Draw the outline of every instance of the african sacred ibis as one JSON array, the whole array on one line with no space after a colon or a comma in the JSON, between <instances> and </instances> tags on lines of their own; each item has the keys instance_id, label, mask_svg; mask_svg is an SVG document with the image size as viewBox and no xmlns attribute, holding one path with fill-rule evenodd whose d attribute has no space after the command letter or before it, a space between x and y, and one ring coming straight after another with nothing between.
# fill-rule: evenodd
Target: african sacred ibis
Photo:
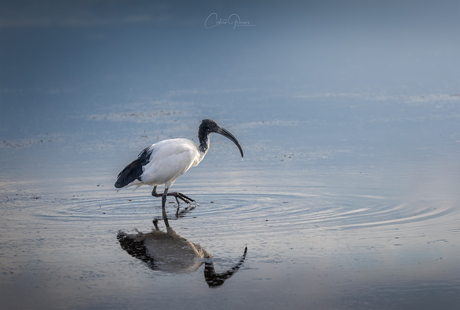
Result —
<instances>
[{"instance_id":1,"label":"african sacred ibis","mask_svg":"<svg viewBox=\"0 0 460 310\"><path fill-rule=\"evenodd\" d=\"M235 137L229 131L219 126L215 121L208 119L204 119L199 127L198 136L200 145L196 146L191 140L181 138L164 140L154 144L144 149L133 162L126 166L119 174L115 186L118 189L134 186L138 187L145 184L153 186L152 196L157 197L162 197L162 208L164 213L166 200L167 196L174 196L178 204L180 199L187 203L189 203L194 200L179 192L172 192L168 193L169 188L173 185L176 179L183 174L190 168L197 165L201 162L208 151L210 143L209 138L209 134L214 133L220 134L228 138L236 144L243 158L243 151L241 146ZM157 186L162 184L165 186L163 194L156 193Z\"/></svg>"}]
</instances>

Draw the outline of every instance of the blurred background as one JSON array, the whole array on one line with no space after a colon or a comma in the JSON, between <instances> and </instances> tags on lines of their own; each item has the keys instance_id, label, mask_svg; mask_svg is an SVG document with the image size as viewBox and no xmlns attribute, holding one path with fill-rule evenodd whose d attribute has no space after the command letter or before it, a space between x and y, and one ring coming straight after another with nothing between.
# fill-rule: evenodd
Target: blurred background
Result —
<instances>
[{"instance_id":1,"label":"blurred background","mask_svg":"<svg viewBox=\"0 0 460 310\"><path fill-rule=\"evenodd\" d=\"M352 151L354 157L373 148L374 155L392 153L403 159L414 154L414 150L430 146L430 152L437 152L438 147L459 149L458 129L460 94L460 70L459 1L329 1L255 1L247 2L201 1L194 3L183 1L39 1L2 1L0 13L1 73L0 148L3 173L17 174L19 165L65 165L69 158L106 158L116 153L117 158L133 155L130 146L143 147L169 135L193 138L201 118L212 118L235 132L246 144L248 161L269 155L269 161L287 152L296 153L324 152L324 147L345 156Z\"/></svg>"}]
</instances>

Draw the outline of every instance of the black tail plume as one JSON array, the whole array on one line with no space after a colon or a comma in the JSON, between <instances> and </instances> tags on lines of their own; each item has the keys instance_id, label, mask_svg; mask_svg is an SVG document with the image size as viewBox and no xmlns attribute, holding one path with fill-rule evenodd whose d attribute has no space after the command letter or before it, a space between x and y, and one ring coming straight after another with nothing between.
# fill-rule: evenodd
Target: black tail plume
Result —
<instances>
[{"instance_id":1,"label":"black tail plume","mask_svg":"<svg viewBox=\"0 0 460 310\"><path fill-rule=\"evenodd\" d=\"M146 148L139 154L138 158L125 167L119 174L116 181L115 186L117 188L122 188L135 180L141 180L140 178L143 173L142 167L148 164L151 155L153 151L148 149L150 148Z\"/></svg>"}]
</instances>

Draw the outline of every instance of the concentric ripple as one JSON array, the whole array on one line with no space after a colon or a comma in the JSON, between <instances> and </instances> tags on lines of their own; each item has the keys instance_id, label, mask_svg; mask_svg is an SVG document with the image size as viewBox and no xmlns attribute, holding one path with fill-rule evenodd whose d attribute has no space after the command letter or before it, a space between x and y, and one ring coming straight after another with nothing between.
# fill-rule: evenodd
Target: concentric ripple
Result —
<instances>
[{"instance_id":1,"label":"concentric ripple","mask_svg":"<svg viewBox=\"0 0 460 310\"><path fill-rule=\"evenodd\" d=\"M382 226L409 224L413 227L422 227L428 225L445 225L455 226L453 214L459 212L452 203L444 201L426 201L404 202L379 196L351 195L338 196L334 194L322 193L314 195L275 193L228 193L224 194L192 195L199 203L187 213L183 215L184 218L201 219L218 227L222 227L221 233L225 232L230 233L234 223L238 223L239 230L245 232L258 231L271 224L270 231L316 229L337 230L370 228ZM160 199L154 198L147 195L110 195L105 198L74 199L60 202L55 208L45 208L36 210L39 216L48 220L71 221L127 222L151 223L152 218L161 216ZM171 218L175 220L176 206L175 201L170 199L167 206L167 211ZM179 210L184 210L188 205L182 202Z\"/></svg>"}]
</instances>

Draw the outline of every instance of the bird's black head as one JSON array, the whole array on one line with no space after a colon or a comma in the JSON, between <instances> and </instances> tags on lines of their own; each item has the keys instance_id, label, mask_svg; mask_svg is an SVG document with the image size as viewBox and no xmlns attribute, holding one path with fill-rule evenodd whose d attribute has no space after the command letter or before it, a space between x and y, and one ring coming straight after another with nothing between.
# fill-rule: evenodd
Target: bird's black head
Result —
<instances>
[{"instance_id":1,"label":"bird's black head","mask_svg":"<svg viewBox=\"0 0 460 310\"><path fill-rule=\"evenodd\" d=\"M204 119L200 125L199 130L200 134L202 131L204 134L217 133L220 127L221 128L214 120L208 119Z\"/></svg>"},{"instance_id":2,"label":"bird's black head","mask_svg":"<svg viewBox=\"0 0 460 310\"><path fill-rule=\"evenodd\" d=\"M218 125L214 120L208 119L204 119L200 125L198 134L200 142L200 146L208 148L207 147L207 143L208 135L211 133L217 133L222 135L226 137L236 144L240 151L242 158L243 156L243 151L241 146L238 141L230 132L223 128Z\"/></svg>"}]
</instances>

